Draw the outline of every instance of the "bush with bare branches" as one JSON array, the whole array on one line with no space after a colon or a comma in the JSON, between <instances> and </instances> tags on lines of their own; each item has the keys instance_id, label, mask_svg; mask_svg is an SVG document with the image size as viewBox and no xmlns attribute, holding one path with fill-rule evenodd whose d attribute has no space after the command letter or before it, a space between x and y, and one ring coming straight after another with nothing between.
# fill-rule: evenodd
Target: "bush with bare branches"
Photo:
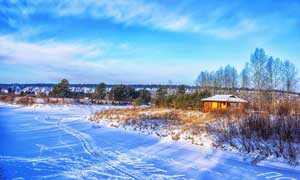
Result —
<instances>
[{"instance_id":1,"label":"bush with bare branches","mask_svg":"<svg viewBox=\"0 0 300 180\"><path fill-rule=\"evenodd\" d=\"M211 134L215 136L219 145L223 145L228 143L232 146L240 150L248 153L253 152L258 152L262 157L266 158L270 156L281 157L288 160L292 164L299 164L300 158L299 156L300 152L300 116L284 115L271 115L251 113L237 119L226 117L221 118L212 123L207 124L207 131Z\"/></svg>"}]
</instances>

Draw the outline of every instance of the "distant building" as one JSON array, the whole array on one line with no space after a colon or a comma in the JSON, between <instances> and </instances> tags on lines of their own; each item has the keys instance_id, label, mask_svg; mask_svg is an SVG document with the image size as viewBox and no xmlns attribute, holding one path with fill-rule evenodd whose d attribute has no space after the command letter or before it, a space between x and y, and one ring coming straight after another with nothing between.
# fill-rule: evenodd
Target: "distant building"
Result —
<instances>
[{"instance_id":1,"label":"distant building","mask_svg":"<svg viewBox=\"0 0 300 180\"><path fill-rule=\"evenodd\" d=\"M244 110L246 105L249 102L245 100L238 97L234 95L214 95L214 96L207 98L201 100L204 102L203 112L221 111L226 110L233 111L237 111Z\"/></svg>"}]
</instances>

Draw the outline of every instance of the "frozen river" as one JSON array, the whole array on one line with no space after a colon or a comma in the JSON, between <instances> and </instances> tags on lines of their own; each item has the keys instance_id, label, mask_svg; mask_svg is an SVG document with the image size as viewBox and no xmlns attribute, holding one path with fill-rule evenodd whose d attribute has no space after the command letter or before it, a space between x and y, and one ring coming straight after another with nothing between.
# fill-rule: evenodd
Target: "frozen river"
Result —
<instances>
[{"instance_id":1,"label":"frozen river","mask_svg":"<svg viewBox=\"0 0 300 180\"><path fill-rule=\"evenodd\" d=\"M202 179L206 180L217 179L237 179L270 179L277 180L300 179L300 172L295 169L283 169L267 166L255 166L246 161L241 160L239 156L232 153L210 149L205 149L177 142L171 142L154 137L96 125L87 121L85 116L97 109L110 108L102 106L94 107L85 106L71 107L61 107L50 110L46 108L37 109L22 107L0 105L0 179L18 180L29 179L37 180L42 179L51 179L55 180L66 179L139 179Z\"/></svg>"}]
</instances>

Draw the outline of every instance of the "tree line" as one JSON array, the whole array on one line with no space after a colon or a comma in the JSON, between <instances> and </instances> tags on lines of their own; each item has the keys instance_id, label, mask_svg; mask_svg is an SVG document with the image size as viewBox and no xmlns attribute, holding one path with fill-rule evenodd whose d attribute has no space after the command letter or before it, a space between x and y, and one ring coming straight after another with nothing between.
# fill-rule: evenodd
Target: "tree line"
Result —
<instances>
[{"instance_id":1,"label":"tree line","mask_svg":"<svg viewBox=\"0 0 300 180\"><path fill-rule=\"evenodd\" d=\"M101 83L96 86L94 93L90 94L86 94L79 92L73 92L71 91L69 81L65 79L62 80L52 88L49 94L50 97L63 98L81 98L85 96L91 97L92 101L100 102L98 101L101 100L110 100L114 102L112 103L124 104L128 104L134 102L136 105L147 104L149 103L151 99L151 92L145 89L136 90L135 88L128 86L122 84L113 86L108 92L107 87L105 83Z\"/></svg>"},{"instance_id":2,"label":"tree line","mask_svg":"<svg viewBox=\"0 0 300 180\"><path fill-rule=\"evenodd\" d=\"M241 88L245 89L268 90L282 90L290 92L296 91L298 87L297 86L299 80L297 67L291 61L287 60L283 60L276 58L267 55L263 49L256 48L253 54L251 54L250 61L245 63L245 67L239 73L234 66L229 65L222 67L215 71L201 71L198 76L196 80L196 85L203 87L228 88Z\"/></svg>"},{"instance_id":3,"label":"tree line","mask_svg":"<svg viewBox=\"0 0 300 180\"><path fill-rule=\"evenodd\" d=\"M195 109L200 110L203 106L203 102L200 100L207 97L211 96L210 92L206 90L202 91L199 90L192 93L186 93L186 89L184 85L180 85L177 90L178 91L174 94L168 94L167 88L165 86L161 86L156 92L156 96L152 101L153 104L158 107L163 107L181 109Z\"/></svg>"},{"instance_id":4,"label":"tree line","mask_svg":"<svg viewBox=\"0 0 300 180\"><path fill-rule=\"evenodd\" d=\"M90 95L92 102L98 102L102 100L109 100L114 103L121 104L132 104L136 105L149 104L151 101L151 104L157 107L164 107L182 109L201 109L203 105L201 99L205 98L211 95L209 91L196 91L192 93L186 93L186 87L183 85L178 86L176 94L169 94L167 86L161 86L157 89L156 94L152 96L149 90L143 89L136 90L135 88L128 86L122 84L113 86L108 92L108 90L105 83L101 83L96 86L94 93ZM52 90L49 94L50 97L63 98L78 98L78 92L71 92L68 80L64 79L52 88Z\"/></svg>"}]
</instances>

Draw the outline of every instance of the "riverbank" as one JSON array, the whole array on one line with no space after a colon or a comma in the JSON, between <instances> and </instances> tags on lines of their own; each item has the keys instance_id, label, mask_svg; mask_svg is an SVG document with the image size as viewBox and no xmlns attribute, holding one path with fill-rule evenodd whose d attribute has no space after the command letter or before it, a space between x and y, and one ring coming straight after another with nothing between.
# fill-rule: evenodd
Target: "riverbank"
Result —
<instances>
[{"instance_id":1,"label":"riverbank","mask_svg":"<svg viewBox=\"0 0 300 180\"><path fill-rule=\"evenodd\" d=\"M209 147L216 146L211 139L212 137L207 134L205 130L205 124L213 119L209 114L198 111L193 110L189 111L179 110L160 108L152 108L147 108L116 109L98 112L88 118L92 121L105 126L112 127L121 128L128 131L133 131L145 134L153 135L158 136L162 138L169 139L177 141L184 141L192 144Z\"/></svg>"},{"instance_id":2,"label":"riverbank","mask_svg":"<svg viewBox=\"0 0 300 180\"><path fill-rule=\"evenodd\" d=\"M265 160L270 160L276 162L283 162L298 167L300 160L299 152L300 154L299 144L294 136L298 132L294 131L289 136L294 138L287 141L278 136L274 131L275 136L270 135L265 139L261 139L257 133L262 133L254 128L258 125L264 131L269 132L279 128L280 124L271 122L283 121L278 117L271 119L271 117L260 118L257 114L217 114L203 113L199 111L191 110L166 109L162 108L152 108L147 108L116 109L98 112L89 117L90 120L104 126L124 129L125 130L144 134L157 136L164 139L184 142L195 145L235 152L243 154L251 159L251 163L256 164ZM296 118L286 121L292 131L293 124L297 123L299 119ZM251 133L251 137L246 135Z\"/></svg>"}]
</instances>

